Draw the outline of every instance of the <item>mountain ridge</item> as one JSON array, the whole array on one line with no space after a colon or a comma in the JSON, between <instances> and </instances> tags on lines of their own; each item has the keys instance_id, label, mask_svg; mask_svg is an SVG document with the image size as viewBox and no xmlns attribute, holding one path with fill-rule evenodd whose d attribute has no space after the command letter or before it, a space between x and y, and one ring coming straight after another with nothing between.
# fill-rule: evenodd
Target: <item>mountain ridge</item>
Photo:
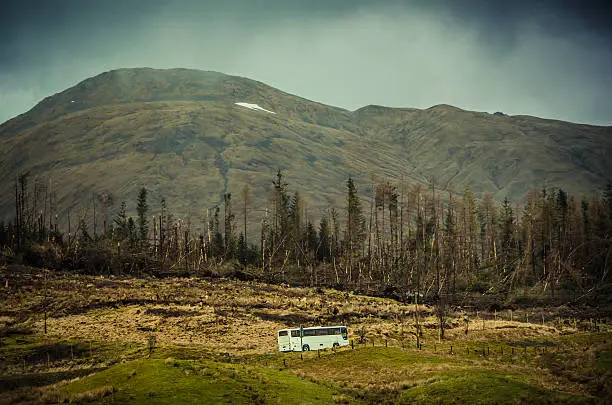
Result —
<instances>
[{"instance_id":1,"label":"mountain ridge","mask_svg":"<svg viewBox=\"0 0 612 405\"><path fill-rule=\"evenodd\" d=\"M354 176L364 196L368 195L373 177L398 181L403 178L413 183L426 183L432 176L441 188L461 192L468 183L478 192L490 191L499 201L508 195L514 202L522 199L530 187L562 187L573 194L589 193L601 188L612 166L606 156L612 156L612 128L530 117L471 111L444 104L422 109L368 105L352 111L330 106L287 93L251 79L211 71L139 68L114 70L102 73L46 98L30 110L0 125L0 145L7 153L0 166L5 176L0 185L0 218L12 215L10 191L17 174L30 171L34 177L58 178L59 204L65 212L87 203L83 196L104 190L112 191L119 199L133 200L139 186L150 187L154 199L165 197L176 204L176 212L183 214L219 203L224 192L238 193L246 182L254 189L253 204L259 207L266 205L272 176L278 168L284 168L291 189L301 191L315 218L330 206L343 207L344 183L348 176ZM256 104L274 114L238 106L239 102ZM69 191L70 187L83 187L83 192Z\"/></svg>"}]
</instances>

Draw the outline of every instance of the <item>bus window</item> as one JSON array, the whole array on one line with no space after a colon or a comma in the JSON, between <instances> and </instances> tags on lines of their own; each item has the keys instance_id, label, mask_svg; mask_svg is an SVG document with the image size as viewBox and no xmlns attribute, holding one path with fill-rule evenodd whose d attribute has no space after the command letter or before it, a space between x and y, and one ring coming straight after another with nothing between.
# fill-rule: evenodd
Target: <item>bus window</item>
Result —
<instances>
[{"instance_id":1,"label":"bus window","mask_svg":"<svg viewBox=\"0 0 612 405\"><path fill-rule=\"evenodd\" d=\"M278 334L280 336L286 336L288 335L288 331L279 331Z\"/></svg>"},{"instance_id":2,"label":"bus window","mask_svg":"<svg viewBox=\"0 0 612 405\"><path fill-rule=\"evenodd\" d=\"M339 335L341 334L340 329L341 328L334 328L330 329L330 334L333 335Z\"/></svg>"},{"instance_id":3,"label":"bus window","mask_svg":"<svg viewBox=\"0 0 612 405\"><path fill-rule=\"evenodd\" d=\"M316 336L316 330L311 329L308 329L304 330L303 336Z\"/></svg>"},{"instance_id":4,"label":"bus window","mask_svg":"<svg viewBox=\"0 0 612 405\"><path fill-rule=\"evenodd\" d=\"M299 337L299 330L292 330L291 333L291 337Z\"/></svg>"}]
</instances>

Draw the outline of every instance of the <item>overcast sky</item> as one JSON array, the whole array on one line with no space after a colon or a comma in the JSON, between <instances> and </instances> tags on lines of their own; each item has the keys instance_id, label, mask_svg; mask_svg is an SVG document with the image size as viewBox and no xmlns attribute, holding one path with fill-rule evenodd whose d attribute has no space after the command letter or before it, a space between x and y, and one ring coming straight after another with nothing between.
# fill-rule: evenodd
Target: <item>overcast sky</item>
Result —
<instances>
[{"instance_id":1,"label":"overcast sky","mask_svg":"<svg viewBox=\"0 0 612 405\"><path fill-rule=\"evenodd\" d=\"M0 4L0 123L29 109L43 98L107 70L124 67L197 68L250 77L299 96L352 110L369 104L423 108L443 103L473 110L537 116L612 126L612 5L592 1L460 0L385 1L347 0L222 0L131 0L19 0Z\"/></svg>"}]
</instances>

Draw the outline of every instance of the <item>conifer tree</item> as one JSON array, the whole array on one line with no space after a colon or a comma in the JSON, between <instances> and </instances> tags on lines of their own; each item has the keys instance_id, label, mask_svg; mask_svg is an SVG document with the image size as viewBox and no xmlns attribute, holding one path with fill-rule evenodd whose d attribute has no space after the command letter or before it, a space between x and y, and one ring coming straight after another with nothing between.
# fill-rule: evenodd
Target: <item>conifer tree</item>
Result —
<instances>
[{"instance_id":1,"label":"conifer tree","mask_svg":"<svg viewBox=\"0 0 612 405\"><path fill-rule=\"evenodd\" d=\"M272 236L270 241L271 245L270 247L273 251L280 252L284 255L289 234L289 197L287 193L287 189L288 185L284 179L284 176L281 169L277 170L276 179L271 180L274 186L273 197L274 210L272 224Z\"/></svg>"},{"instance_id":2,"label":"conifer tree","mask_svg":"<svg viewBox=\"0 0 612 405\"><path fill-rule=\"evenodd\" d=\"M147 202L147 192L146 188L142 187L139 193L137 203L138 225L138 236L140 240L144 243L148 240L148 220L147 216L149 208Z\"/></svg>"},{"instance_id":3,"label":"conifer tree","mask_svg":"<svg viewBox=\"0 0 612 405\"><path fill-rule=\"evenodd\" d=\"M243 233L241 232L238 237L237 252L238 260L239 260L241 264L246 265L248 264L248 247Z\"/></svg>"},{"instance_id":4,"label":"conifer tree","mask_svg":"<svg viewBox=\"0 0 612 405\"><path fill-rule=\"evenodd\" d=\"M129 217L127 221L127 231L129 242L131 248L134 248L138 239L137 230L136 225L132 217Z\"/></svg>"},{"instance_id":5,"label":"conifer tree","mask_svg":"<svg viewBox=\"0 0 612 405\"><path fill-rule=\"evenodd\" d=\"M515 230L514 213L511 204L506 196L503 203L501 213L501 241L500 246L503 259L503 272L506 272L513 256L514 234Z\"/></svg>"},{"instance_id":6,"label":"conifer tree","mask_svg":"<svg viewBox=\"0 0 612 405\"><path fill-rule=\"evenodd\" d=\"M213 236L212 244L212 248L211 255L217 258L222 258L224 254L224 239L220 227L220 221L219 216L220 212L220 208L218 205L214 207L214 211L213 218L210 225L211 232Z\"/></svg>"},{"instance_id":7,"label":"conifer tree","mask_svg":"<svg viewBox=\"0 0 612 405\"><path fill-rule=\"evenodd\" d=\"M242 190L243 205L244 223L244 228L243 232L244 242L245 246L248 246L247 227L247 211L248 203L250 196L250 189L248 183L245 183L245 184Z\"/></svg>"},{"instance_id":8,"label":"conifer tree","mask_svg":"<svg viewBox=\"0 0 612 405\"><path fill-rule=\"evenodd\" d=\"M358 195L357 189L351 177L350 176L346 183L347 187L347 220L345 242L349 251L357 254L365 238L365 218L362 211L361 201Z\"/></svg>"},{"instance_id":9,"label":"conifer tree","mask_svg":"<svg viewBox=\"0 0 612 405\"><path fill-rule=\"evenodd\" d=\"M79 236L79 243L81 246L85 246L89 244L92 240L92 238L89 233L87 221L85 217L86 216L81 216L79 220L78 228L77 228Z\"/></svg>"},{"instance_id":10,"label":"conifer tree","mask_svg":"<svg viewBox=\"0 0 612 405\"><path fill-rule=\"evenodd\" d=\"M235 249L234 224L235 215L233 214L232 207L231 193L224 193L224 234L225 258L230 259L234 257Z\"/></svg>"},{"instance_id":11,"label":"conifer tree","mask_svg":"<svg viewBox=\"0 0 612 405\"><path fill-rule=\"evenodd\" d=\"M129 237L128 220L126 212L126 202L122 201L117 215L114 220L115 226L116 224L115 231L115 238L117 241L121 241Z\"/></svg>"},{"instance_id":12,"label":"conifer tree","mask_svg":"<svg viewBox=\"0 0 612 405\"><path fill-rule=\"evenodd\" d=\"M317 259L321 261L325 260L329 262L331 254L330 247L330 233L328 220L325 214L321 219L319 224L318 245L319 246L318 255Z\"/></svg>"}]
</instances>

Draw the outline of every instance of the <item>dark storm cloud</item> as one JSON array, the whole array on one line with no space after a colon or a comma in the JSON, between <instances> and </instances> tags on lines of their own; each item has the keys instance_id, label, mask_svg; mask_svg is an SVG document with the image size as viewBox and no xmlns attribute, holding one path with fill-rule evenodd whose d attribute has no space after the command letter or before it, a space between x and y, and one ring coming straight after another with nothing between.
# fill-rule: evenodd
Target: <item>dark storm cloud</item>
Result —
<instances>
[{"instance_id":1,"label":"dark storm cloud","mask_svg":"<svg viewBox=\"0 0 612 405\"><path fill-rule=\"evenodd\" d=\"M194 0L104 1L26 1L4 3L0 12L0 121L25 111L45 96L64 89L88 77L113 68L142 66L159 67L186 67L214 70L251 77L304 97L350 109L373 103L393 106L422 107L443 103L484 111L504 111L511 114L528 114L584 122L612 124L612 50L611 7L602 2L454 0L424 1L336 1L256 0L198 1Z\"/></svg>"}]
</instances>

